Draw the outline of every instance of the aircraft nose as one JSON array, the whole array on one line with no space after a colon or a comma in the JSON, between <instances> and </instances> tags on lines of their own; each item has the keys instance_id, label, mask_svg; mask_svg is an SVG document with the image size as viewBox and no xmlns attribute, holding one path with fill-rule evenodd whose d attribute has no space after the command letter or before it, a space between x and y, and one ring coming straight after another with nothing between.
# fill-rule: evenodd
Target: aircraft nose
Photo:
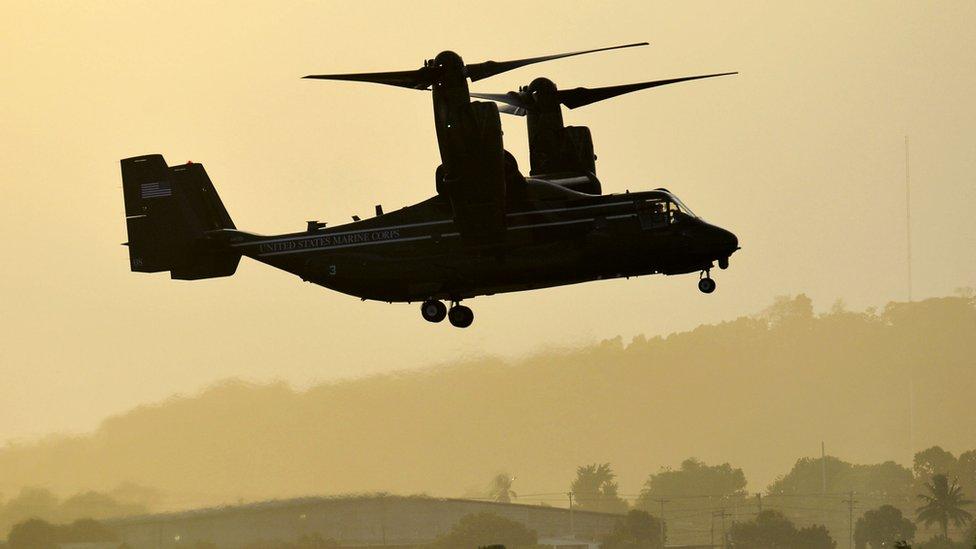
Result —
<instances>
[{"instance_id":1,"label":"aircraft nose","mask_svg":"<svg viewBox=\"0 0 976 549\"><path fill-rule=\"evenodd\" d=\"M714 226L710 226L710 231L711 235L710 242L710 251L713 258L718 260L718 265L720 269L725 269L729 267L729 258L738 248L738 240L735 234L722 228Z\"/></svg>"},{"instance_id":2,"label":"aircraft nose","mask_svg":"<svg viewBox=\"0 0 976 549\"><path fill-rule=\"evenodd\" d=\"M718 226L707 225L707 246L709 251L715 258L720 259L728 258L731 255L738 249L738 239L735 234Z\"/></svg>"},{"instance_id":3,"label":"aircraft nose","mask_svg":"<svg viewBox=\"0 0 976 549\"><path fill-rule=\"evenodd\" d=\"M717 228L717 235L716 239L721 249L727 252L729 255L738 249L738 240L735 234L727 230L721 228Z\"/></svg>"}]
</instances>

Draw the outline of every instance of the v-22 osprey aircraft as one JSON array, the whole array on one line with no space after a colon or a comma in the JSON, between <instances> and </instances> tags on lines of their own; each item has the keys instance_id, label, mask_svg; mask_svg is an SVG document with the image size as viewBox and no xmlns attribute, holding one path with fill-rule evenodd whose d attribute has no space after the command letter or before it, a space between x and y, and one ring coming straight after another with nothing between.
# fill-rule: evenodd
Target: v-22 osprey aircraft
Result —
<instances>
[{"instance_id":1,"label":"v-22 osprey aircraft","mask_svg":"<svg viewBox=\"0 0 976 549\"><path fill-rule=\"evenodd\" d=\"M468 83L534 63L601 51L647 45L642 43L509 61L466 64L458 54L445 50L416 70L375 73L309 75L310 79L370 82L431 92L441 163L435 171L436 196L390 213L377 206L375 216L332 227L309 220L304 231L268 236L237 230L201 163L168 166L162 155L154 154L122 159L121 165L131 271L170 273L172 279L192 280L231 276L243 255L298 276L305 281L367 300L421 303L422 318L435 323L447 318L454 327L470 327L475 315L462 301L473 297L639 275L699 273L698 288L707 295L716 289L710 273L715 263L724 270L739 244L735 234L703 221L668 189L604 194L596 172L593 142L588 128L563 125L562 107L575 108L630 92L684 81L735 74L718 73L599 88L560 89L547 78L538 78L518 90L502 94L470 93ZM521 173L513 156L503 148L500 113L527 117L531 165L528 177Z\"/></svg>"}]
</instances>

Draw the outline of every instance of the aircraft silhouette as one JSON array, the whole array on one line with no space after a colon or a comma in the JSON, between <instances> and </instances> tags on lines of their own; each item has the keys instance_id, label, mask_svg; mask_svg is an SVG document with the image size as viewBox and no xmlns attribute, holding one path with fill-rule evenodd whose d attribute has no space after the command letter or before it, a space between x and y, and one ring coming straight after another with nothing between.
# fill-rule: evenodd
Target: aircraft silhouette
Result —
<instances>
[{"instance_id":1,"label":"aircraft silhouette","mask_svg":"<svg viewBox=\"0 0 976 549\"><path fill-rule=\"evenodd\" d=\"M421 314L430 323L448 318L453 326L469 327L474 313L460 301L482 295L535 289L603 279L661 273L669 275L700 272L699 289L708 294L716 288L709 272L716 261L723 270L739 245L735 234L704 222L667 189L604 195L596 175L592 138L587 127L564 127L560 105L574 108L641 89L734 73L713 74L601 88L559 90L549 79L539 78L517 92L502 94L471 94L467 84L526 65L593 52L647 45L641 43L517 60L467 64L454 52L444 51L415 70L374 73L311 75L305 78L367 82L431 91L441 164L435 171L436 196L387 214L377 205L376 216L333 227L311 220L304 231L265 237L237 230L201 163L169 166L158 153L121 160L131 271L144 272L169 271L173 279L195 280L233 275L242 255L302 277L306 281L361 298L391 302L422 302ZM525 177L503 145L499 112L527 116L530 148L530 175ZM471 101L474 96L491 102Z\"/></svg>"}]
</instances>

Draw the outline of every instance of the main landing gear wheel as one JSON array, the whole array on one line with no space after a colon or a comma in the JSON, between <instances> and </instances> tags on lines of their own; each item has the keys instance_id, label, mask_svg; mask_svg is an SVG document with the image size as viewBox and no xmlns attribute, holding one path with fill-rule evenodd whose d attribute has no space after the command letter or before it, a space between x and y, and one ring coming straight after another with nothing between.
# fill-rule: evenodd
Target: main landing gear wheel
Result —
<instances>
[{"instance_id":1,"label":"main landing gear wheel","mask_svg":"<svg viewBox=\"0 0 976 549\"><path fill-rule=\"evenodd\" d=\"M423 318L429 322L437 323L442 321L447 315L447 308L443 303L437 300L426 300L421 307L421 311Z\"/></svg>"},{"instance_id":2,"label":"main landing gear wheel","mask_svg":"<svg viewBox=\"0 0 976 549\"><path fill-rule=\"evenodd\" d=\"M469 326L473 323L474 317L472 310L465 306L457 304L451 307L450 311L448 313L448 319L453 326L460 328L465 328Z\"/></svg>"},{"instance_id":3,"label":"main landing gear wheel","mask_svg":"<svg viewBox=\"0 0 976 549\"><path fill-rule=\"evenodd\" d=\"M715 281L706 275L705 277L700 279L698 283L698 287L701 292L706 294L710 294L715 290L716 286Z\"/></svg>"}]
</instances>

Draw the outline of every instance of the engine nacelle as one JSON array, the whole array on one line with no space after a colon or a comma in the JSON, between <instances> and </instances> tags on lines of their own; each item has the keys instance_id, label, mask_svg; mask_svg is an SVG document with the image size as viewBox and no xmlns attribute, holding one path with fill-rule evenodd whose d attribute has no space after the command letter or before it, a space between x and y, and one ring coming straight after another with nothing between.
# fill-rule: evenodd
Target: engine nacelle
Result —
<instances>
[{"instance_id":1,"label":"engine nacelle","mask_svg":"<svg viewBox=\"0 0 976 549\"><path fill-rule=\"evenodd\" d=\"M576 170L571 170L595 174L595 163L596 157L591 133L588 127L582 126L569 126L564 129L563 154L565 164L577 163Z\"/></svg>"}]
</instances>

